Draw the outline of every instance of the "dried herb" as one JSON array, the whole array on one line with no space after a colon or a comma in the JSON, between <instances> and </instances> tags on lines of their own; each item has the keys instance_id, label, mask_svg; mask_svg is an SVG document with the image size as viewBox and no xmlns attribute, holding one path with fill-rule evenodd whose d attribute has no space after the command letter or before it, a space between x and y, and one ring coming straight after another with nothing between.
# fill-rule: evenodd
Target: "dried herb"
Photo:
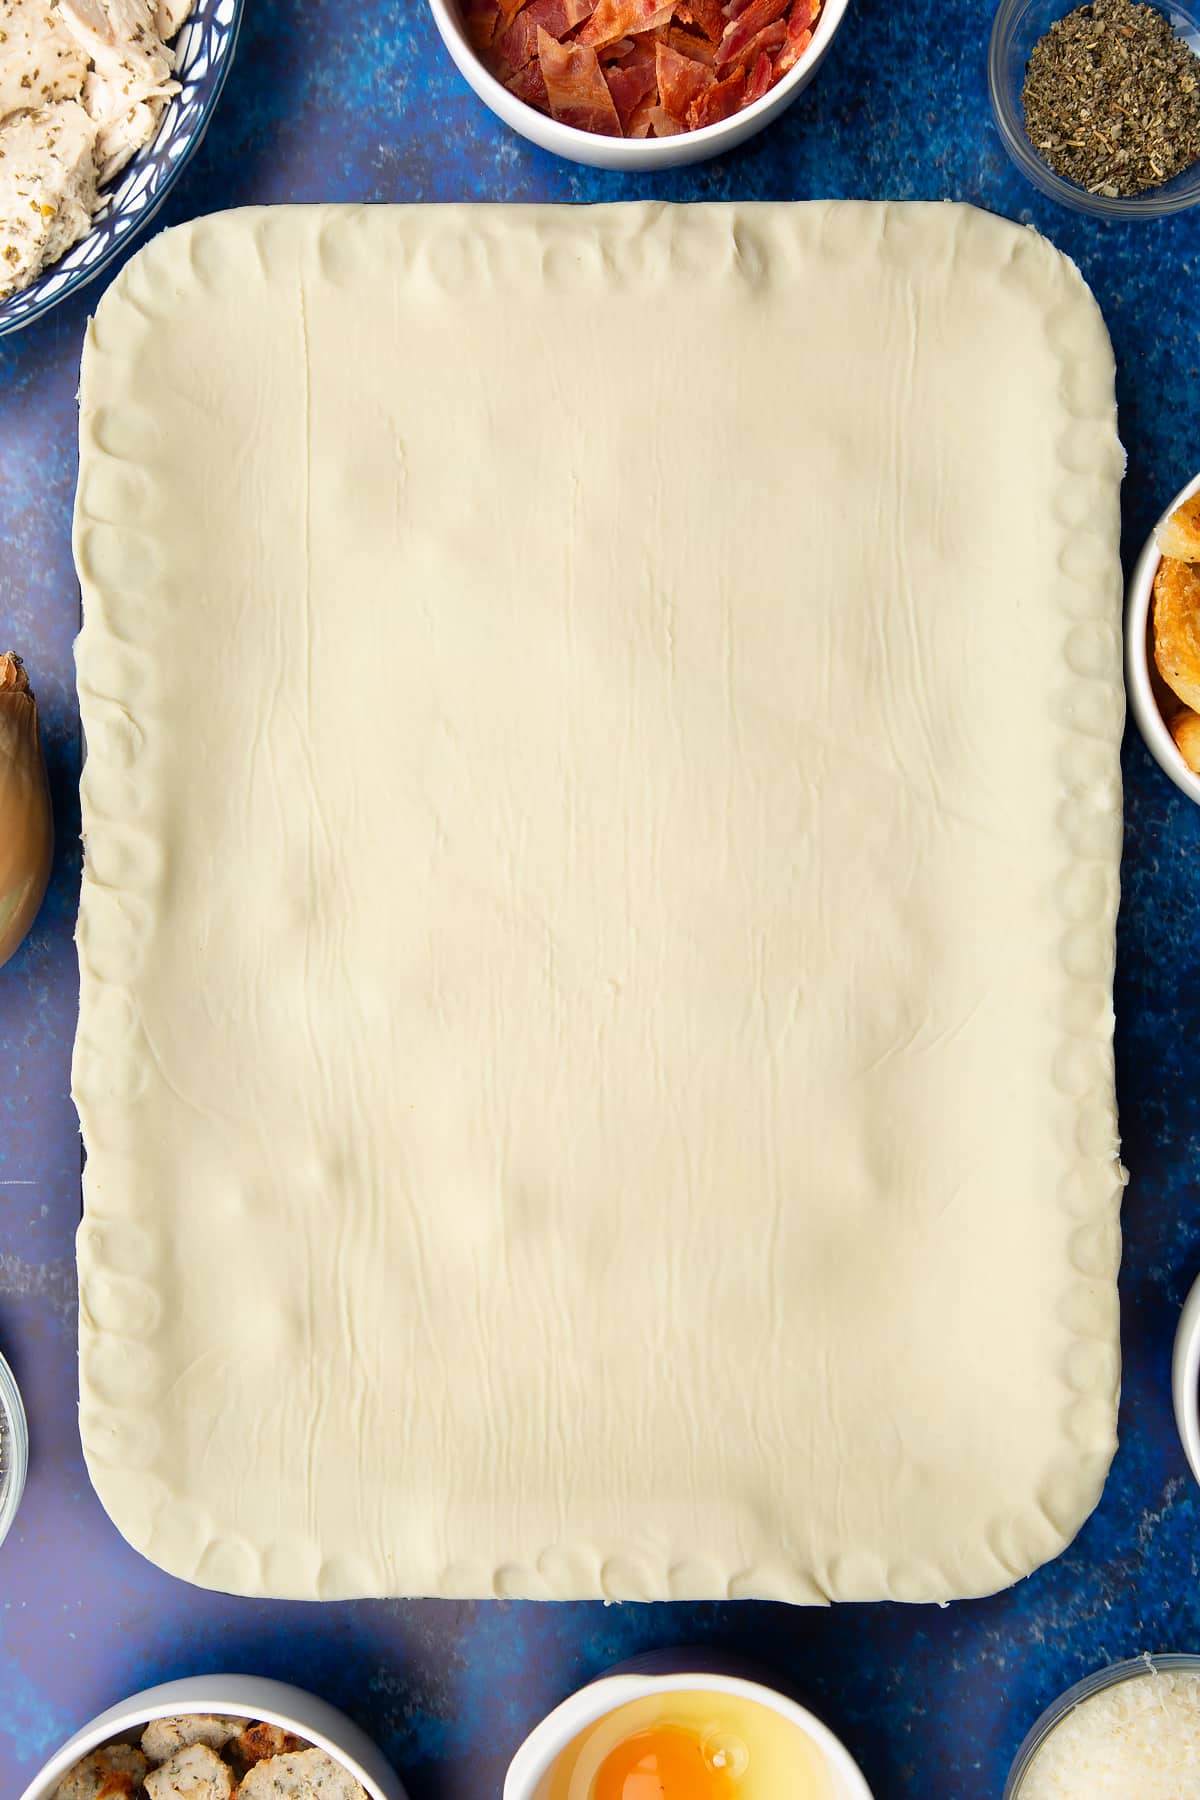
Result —
<instances>
[{"instance_id":1,"label":"dried herb","mask_svg":"<svg viewBox=\"0 0 1200 1800\"><path fill-rule=\"evenodd\" d=\"M1174 32L1167 17L1154 7L1125 0L1094 0L1055 22L1030 53L1022 96L1026 131L1033 146L1056 173L1090 192L1109 197L1129 197L1160 185L1200 159L1200 59Z\"/></svg>"}]
</instances>

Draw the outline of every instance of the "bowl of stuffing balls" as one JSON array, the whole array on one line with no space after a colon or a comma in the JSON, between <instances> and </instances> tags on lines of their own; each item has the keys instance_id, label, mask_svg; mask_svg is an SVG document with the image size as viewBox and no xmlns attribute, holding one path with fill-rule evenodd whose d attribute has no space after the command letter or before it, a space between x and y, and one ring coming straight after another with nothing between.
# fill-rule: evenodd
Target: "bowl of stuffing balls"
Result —
<instances>
[{"instance_id":1,"label":"bowl of stuffing balls","mask_svg":"<svg viewBox=\"0 0 1200 1800\"><path fill-rule=\"evenodd\" d=\"M244 0L4 0L5 30L0 47L0 336L29 324L101 273L154 216L199 145L224 86L237 42Z\"/></svg>"},{"instance_id":2,"label":"bowl of stuffing balls","mask_svg":"<svg viewBox=\"0 0 1200 1800\"><path fill-rule=\"evenodd\" d=\"M732 148L763 129L794 101L818 72L844 16L849 0L429 0L436 24L454 62L475 92L501 120L538 146L578 163L616 170L651 170L700 161Z\"/></svg>"},{"instance_id":3,"label":"bowl of stuffing balls","mask_svg":"<svg viewBox=\"0 0 1200 1800\"><path fill-rule=\"evenodd\" d=\"M26 1790L22 1800L406 1800L403 1786L375 1747L351 1720L319 1698L286 1684L245 1676L212 1676L172 1682L136 1695L93 1720L62 1747Z\"/></svg>"}]
</instances>

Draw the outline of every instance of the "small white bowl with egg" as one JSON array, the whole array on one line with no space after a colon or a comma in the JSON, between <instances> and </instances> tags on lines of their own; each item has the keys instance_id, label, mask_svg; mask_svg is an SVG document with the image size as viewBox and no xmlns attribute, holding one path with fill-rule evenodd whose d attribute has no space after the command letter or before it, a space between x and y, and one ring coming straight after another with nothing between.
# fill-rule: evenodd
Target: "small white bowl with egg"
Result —
<instances>
[{"instance_id":1,"label":"small white bowl with egg","mask_svg":"<svg viewBox=\"0 0 1200 1800\"><path fill-rule=\"evenodd\" d=\"M406 1800L405 1789L376 1746L348 1717L321 1699L289 1684L243 1675L213 1675L173 1681L136 1694L93 1719L63 1745L28 1786L20 1800L53 1800L65 1780L83 1759L101 1749L116 1745L138 1746L148 1725L162 1720L235 1719L269 1724L304 1741L305 1746L325 1753L359 1788L368 1800ZM330 1793L329 1800L342 1800L342 1795Z\"/></svg>"},{"instance_id":2,"label":"small white bowl with egg","mask_svg":"<svg viewBox=\"0 0 1200 1800\"><path fill-rule=\"evenodd\" d=\"M1152 628L1153 587L1162 556L1157 535L1166 521L1181 504L1200 491L1200 473L1172 499L1145 544L1128 583L1125 616L1125 664L1126 684L1130 707L1149 751L1177 788L1195 802L1200 803L1200 775L1188 767L1172 735L1164 709L1181 706L1160 677L1154 663Z\"/></svg>"},{"instance_id":3,"label":"small white bowl with egg","mask_svg":"<svg viewBox=\"0 0 1200 1800\"><path fill-rule=\"evenodd\" d=\"M738 1778L739 1800L774 1800L785 1791L791 1800L871 1800L871 1792L849 1752L829 1728L805 1708L756 1677L730 1671L734 1664L703 1668L704 1654L666 1651L641 1657L604 1675L569 1697L535 1728L511 1762L501 1800L593 1800L621 1778L612 1761L635 1742L654 1757L662 1742L661 1731L693 1734L702 1752L689 1782L711 1780L713 1793L726 1793L725 1769ZM768 1742L755 1743L759 1708L765 1716ZM788 1759L785 1777L778 1762L766 1767L771 1754L779 1756L781 1744ZM762 1782L754 1781L756 1767L765 1771ZM705 1793L703 1786L689 1785L688 1792Z\"/></svg>"}]
</instances>

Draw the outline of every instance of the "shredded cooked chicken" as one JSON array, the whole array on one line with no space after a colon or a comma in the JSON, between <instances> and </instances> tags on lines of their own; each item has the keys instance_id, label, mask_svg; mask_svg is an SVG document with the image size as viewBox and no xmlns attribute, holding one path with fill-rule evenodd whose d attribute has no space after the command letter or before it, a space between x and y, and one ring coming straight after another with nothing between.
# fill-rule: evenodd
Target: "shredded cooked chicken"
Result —
<instances>
[{"instance_id":1,"label":"shredded cooked chicken","mask_svg":"<svg viewBox=\"0 0 1200 1800\"><path fill-rule=\"evenodd\" d=\"M103 198L102 191L155 134L166 102L180 89L173 78L174 56L168 45L190 14L193 0L0 0L0 299L26 287L86 233Z\"/></svg>"},{"instance_id":2,"label":"shredded cooked chicken","mask_svg":"<svg viewBox=\"0 0 1200 1800\"><path fill-rule=\"evenodd\" d=\"M0 120L20 110L32 110L60 100L79 98L88 65L88 58L66 28L52 0L4 0L0 7L0 30L5 34L0 41Z\"/></svg>"},{"instance_id":3,"label":"shredded cooked chicken","mask_svg":"<svg viewBox=\"0 0 1200 1800\"><path fill-rule=\"evenodd\" d=\"M68 100L35 111L16 114L0 132L0 214L4 221L0 246L0 295L27 286L45 266L58 258L89 229L97 199L97 172L94 157L95 126L78 100Z\"/></svg>"}]
</instances>

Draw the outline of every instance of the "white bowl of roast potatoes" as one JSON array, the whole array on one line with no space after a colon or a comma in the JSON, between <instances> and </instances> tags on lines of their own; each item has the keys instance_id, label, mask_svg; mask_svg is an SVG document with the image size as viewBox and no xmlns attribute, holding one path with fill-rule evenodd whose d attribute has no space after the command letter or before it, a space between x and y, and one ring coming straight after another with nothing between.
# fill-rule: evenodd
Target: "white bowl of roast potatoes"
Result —
<instances>
[{"instance_id":1,"label":"white bowl of roast potatoes","mask_svg":"<svg viewBox=\"0 0 1200 1800\"><path fill-rule=\"evenodd\" d=\"M21 1800L279 1800L407 1800L402 1785L377 1748L349 1718L317 1697L287 1684L246 1676L209 1676L172 1682L137 1694L94 1719L63 1746L27 1788Z\"/></svg>"},{"instance_id":2,"label":"white bowl of roast potatoes","mask_svg":"<svg viewBox=\"0 0 1200 1800\"><path fill-rule=\"evenodd\" d=\"M1125 627L1126 686L1130 705L1148 749L1177 788L1200 804L1200 478L1199 474L1172 500L1145 546L1131 576L1127 592Z\"/></svg>"}]
</instances>

